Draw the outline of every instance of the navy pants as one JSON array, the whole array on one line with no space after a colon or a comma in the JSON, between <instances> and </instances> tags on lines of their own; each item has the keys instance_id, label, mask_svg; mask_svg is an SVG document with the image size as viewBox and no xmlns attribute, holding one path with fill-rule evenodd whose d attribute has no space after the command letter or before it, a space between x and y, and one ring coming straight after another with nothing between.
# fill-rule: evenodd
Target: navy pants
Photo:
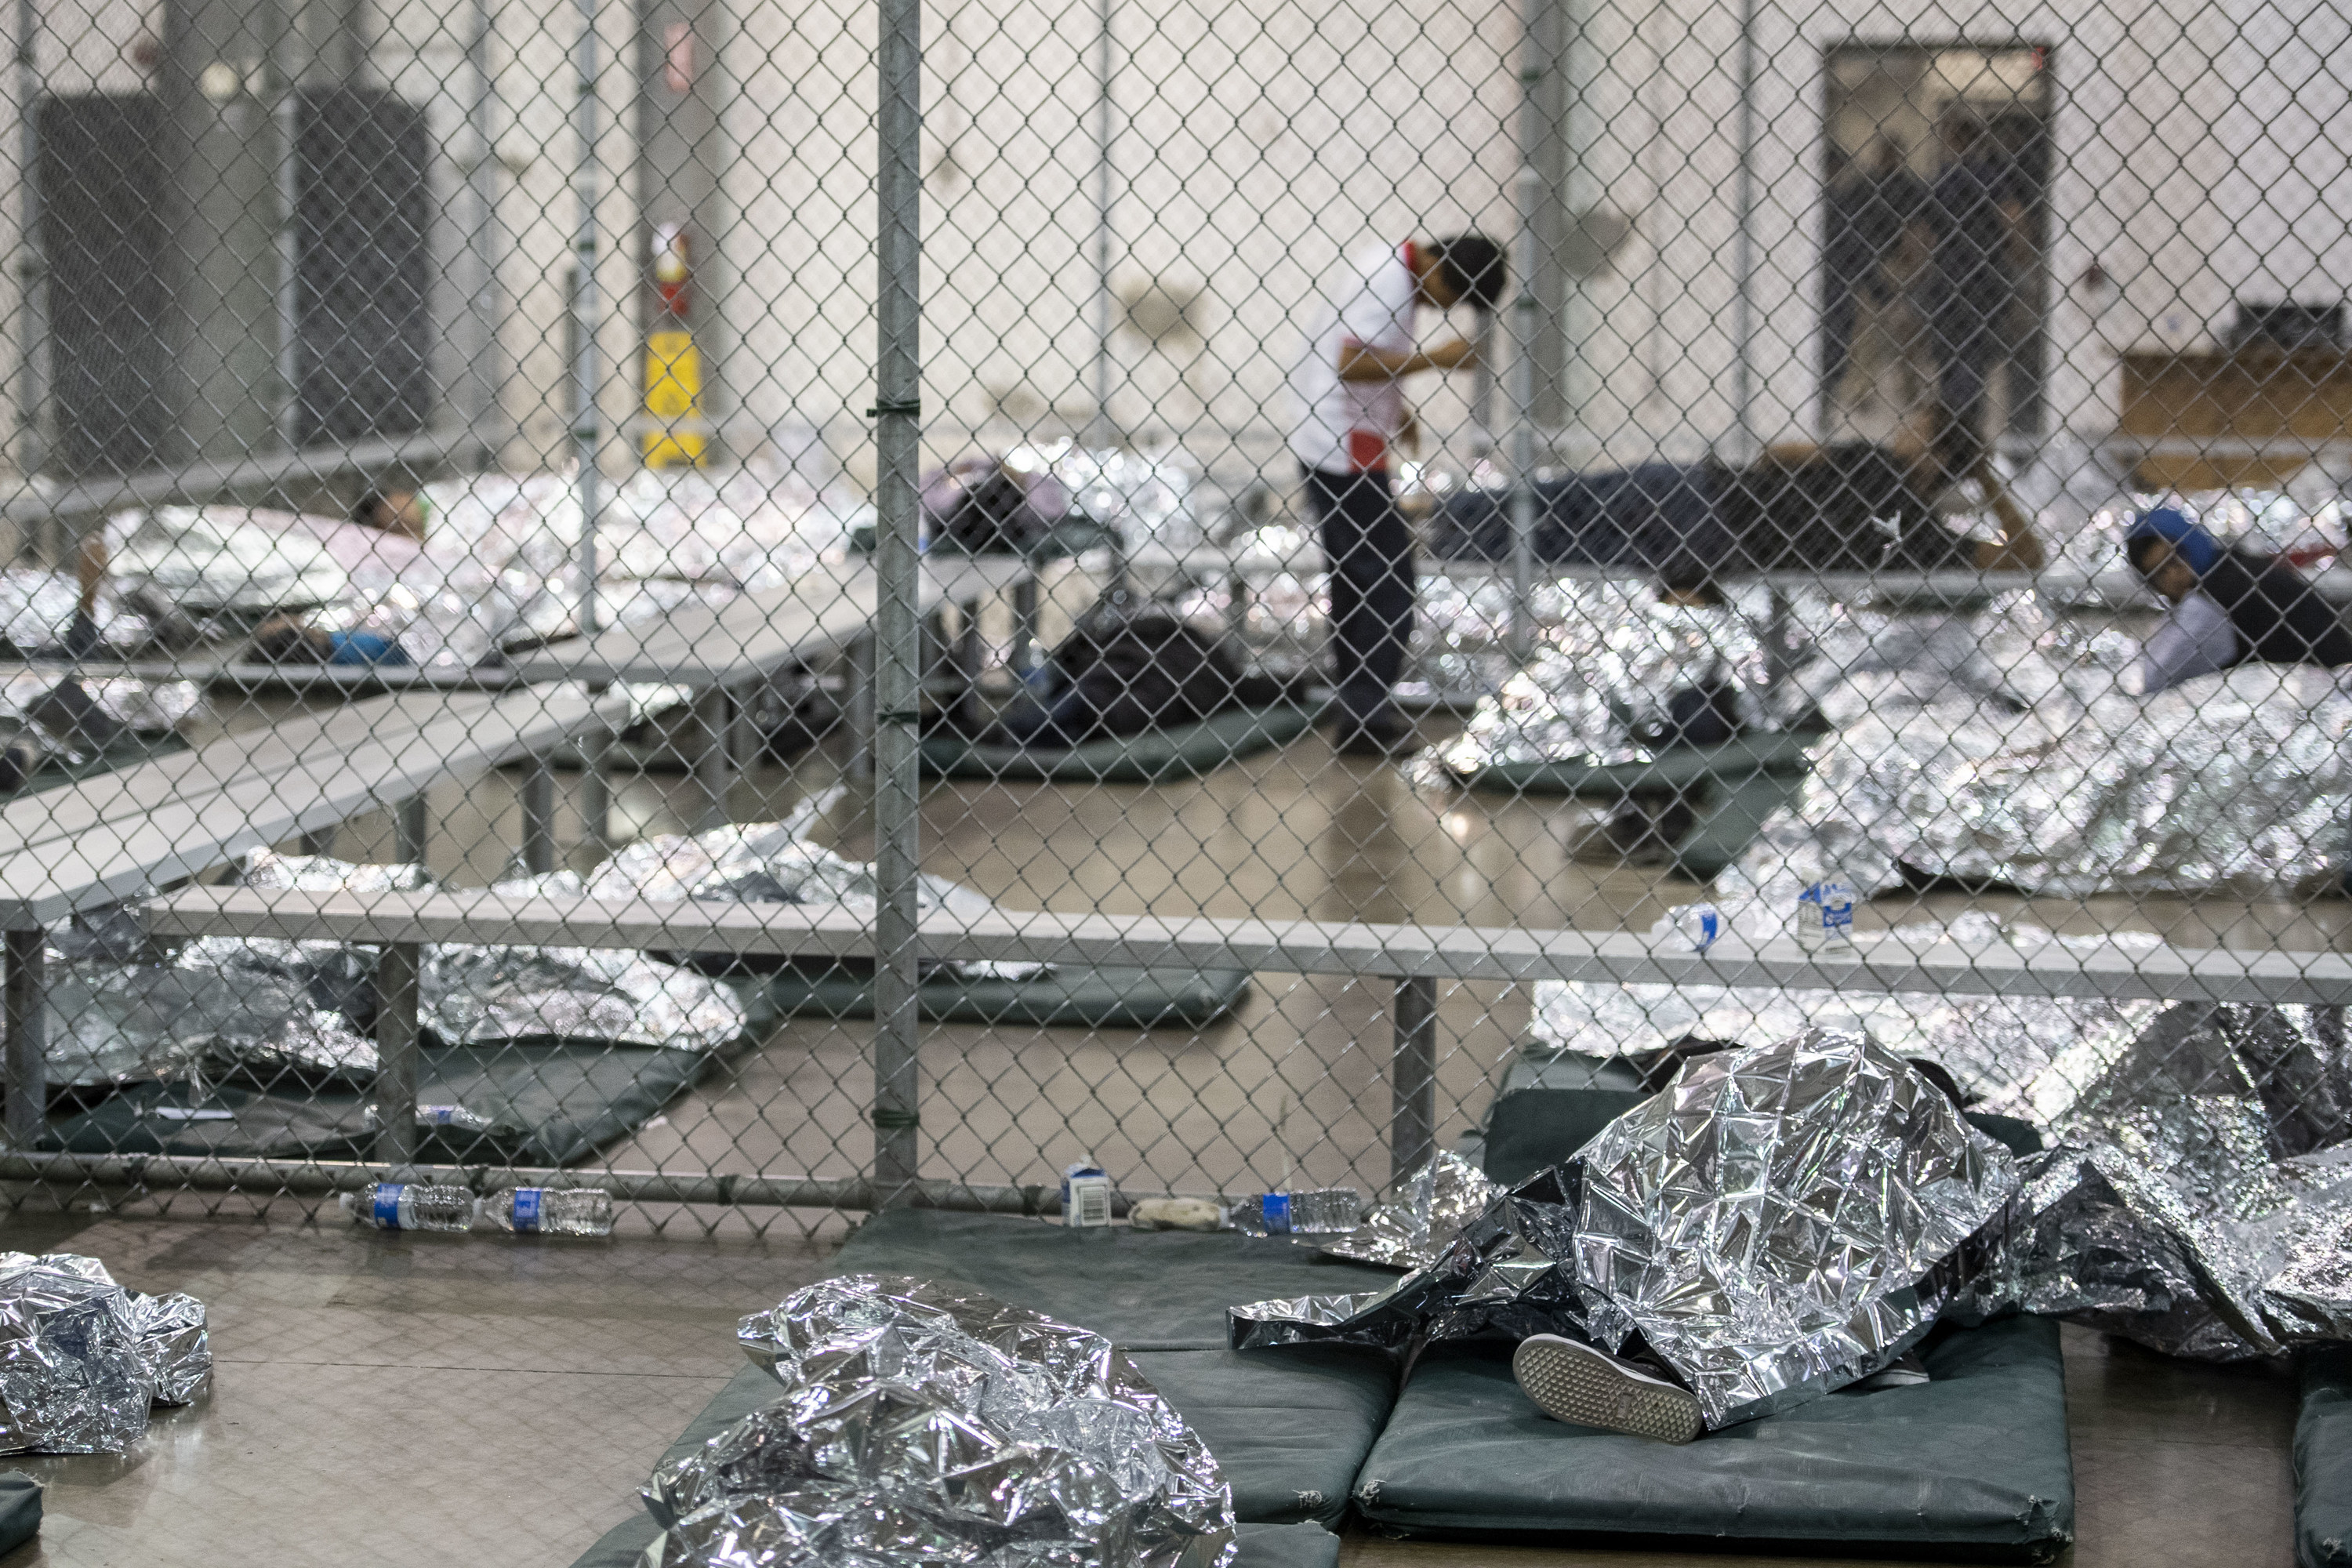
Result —
<instances>
[{"instance_id":1,"label":"navy pants","mask_svg":"<svg viewBox=\"0 0 2352 1568\"><path fill-rule=\"evenodd\" d=\"M1402 669L1413 626L1416 574L1411 527L1396 507L1386 470L1343 474L1308 468L1306 474L1307 502L1319 528L1328 572L1334 687L1342 718L1359 726L1392 720L1391 691Z\"/></svg>"}]
</instances>

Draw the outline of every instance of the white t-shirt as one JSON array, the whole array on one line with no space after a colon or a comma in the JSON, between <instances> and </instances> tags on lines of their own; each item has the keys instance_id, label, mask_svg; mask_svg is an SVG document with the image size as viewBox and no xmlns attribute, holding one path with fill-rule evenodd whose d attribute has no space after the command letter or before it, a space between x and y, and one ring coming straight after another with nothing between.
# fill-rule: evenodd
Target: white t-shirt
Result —
<instances>
[{"instance_id":1,"label":"white t-shirt","mask_svg":"<svg viewBox=\"0 0 2352 1568\"><path fill-rule=\"evenodd\" d=\"M1351 252L1336 269L1309 327L1304 353L1291 374L1290 390L1298 405L1291 445L1294 454L1308 468L1342 475L1386 467L1389 444L1402 429L1405 405L1396 380L1343 382L1339 372L1339 354L1351 344L1383 353L1408 353L1415 346L1412 330L1417 287L1407 245Z\"/></svg>"},{"instance_id":2,"label":"white t-shirt","mask_svg":"<svg viewBox=\"0 0 2352 1568\"><path fill-rule=\"evenodd\" d=\"M2191 592L2168 612L2143 646L2136 679L2142 695L2149 695L2194 678L2230 668L2239 653L2238 636L2224 609L2202 590Z\"/></svg>"}]
</instances>

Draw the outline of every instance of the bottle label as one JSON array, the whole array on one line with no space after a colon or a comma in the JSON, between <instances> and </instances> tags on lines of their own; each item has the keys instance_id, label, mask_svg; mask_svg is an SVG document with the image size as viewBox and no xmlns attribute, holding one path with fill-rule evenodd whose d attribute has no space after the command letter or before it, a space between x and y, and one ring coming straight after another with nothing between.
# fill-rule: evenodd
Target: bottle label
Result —
<instances>
[{"instance_id":1,"label":"bottle label","mask_svg":"<svg viewBox=\"0 0 2352 1568\"><path fill-rule=\"evenodd\" d=\"M1288 1234L1292 1228L1291 1202L1289 1194L1281 1193L1268 1193L1261 1197L1261 1213L1267 1234Z\"/></svg>"},{"instance_id":2,"label":"bottle label","mask_svg":"<svg viewBox=\"0 0 2352 1568\"><path fill-rule=\"evenodd\" d=\"M405 1200L406 1185L402 1184L379 1184L374 1190L372 1211L374 1222L380 1228L392 1229L403 1228L404 1211L413 1212L413 1207Z\"/></svg>"},{"instance_id":3,"label":"bottle label","mask_svg":"<svg viewBox=\"0 0 2352 1568\"><path fill-rule=\"evenodd\" d=\"M523 1187L514 1190L511 1219L514 1231L519 1233L539 1231L541 1222L541 1209L544 1189Z\"/></svg>"}]
</instances>

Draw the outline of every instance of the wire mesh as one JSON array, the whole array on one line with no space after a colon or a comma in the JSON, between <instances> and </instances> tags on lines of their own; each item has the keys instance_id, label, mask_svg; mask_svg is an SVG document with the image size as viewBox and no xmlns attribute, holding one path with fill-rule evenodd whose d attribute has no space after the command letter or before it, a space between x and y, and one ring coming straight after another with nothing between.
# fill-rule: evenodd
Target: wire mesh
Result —
<instances>
[{"instance_id":1,"label":"wire mesh","mask_svg":"<svg viewBox=\"0 0 2352 1568\"><path fill-rule=\"evenodd\" d=\"M5 203L10 565L1 579L6 1182L18 1198L319 1202L386 1173L611 1188L634 1223L806 1225L899 1201L1051 1215L1065 1166L1099 1163L1130 1199L1392 1184L1444 1147L1475 1153L1496 1097L1528 1087L1654 1085L1659 1054L1832 1023L1941 1064L1978 1105L2058 1130L2122 1104L2260 1103L2273 1156L2308 1153L2342 1131L2347 752L2346 487L2352 478L2341 16L2084 4L1960 27L1928 11L1438 0L1237 7L667 0L461 6L18 0ZM2288 1009L2293 1047L2271 1040L2225 1007Z\"/></svg>"}]
</instances>

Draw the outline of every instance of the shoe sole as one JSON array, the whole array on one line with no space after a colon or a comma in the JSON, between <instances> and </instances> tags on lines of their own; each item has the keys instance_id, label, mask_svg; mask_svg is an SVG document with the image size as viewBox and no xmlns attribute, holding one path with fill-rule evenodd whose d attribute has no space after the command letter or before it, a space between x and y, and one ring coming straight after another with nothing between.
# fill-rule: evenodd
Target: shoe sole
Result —
<instances>
[{"instance_id":1,"label":"shoe sole","mask_svg":"<svg viewBox=\"0 0 2352 1568\"><path fill-rule=\"evenodd\" d=\"M1522 1342L1514 1356L1513 1370L1519 1385L1534 1404L1547 1415L1562 1422L1628 1433L1671 1444L1685 1444L1699 1436L1703 1425L1696 1398L1686 1391L1629 1375L1598 1353L1570 1342L1532 1339Z\"/></svg>"}]
</instances>

